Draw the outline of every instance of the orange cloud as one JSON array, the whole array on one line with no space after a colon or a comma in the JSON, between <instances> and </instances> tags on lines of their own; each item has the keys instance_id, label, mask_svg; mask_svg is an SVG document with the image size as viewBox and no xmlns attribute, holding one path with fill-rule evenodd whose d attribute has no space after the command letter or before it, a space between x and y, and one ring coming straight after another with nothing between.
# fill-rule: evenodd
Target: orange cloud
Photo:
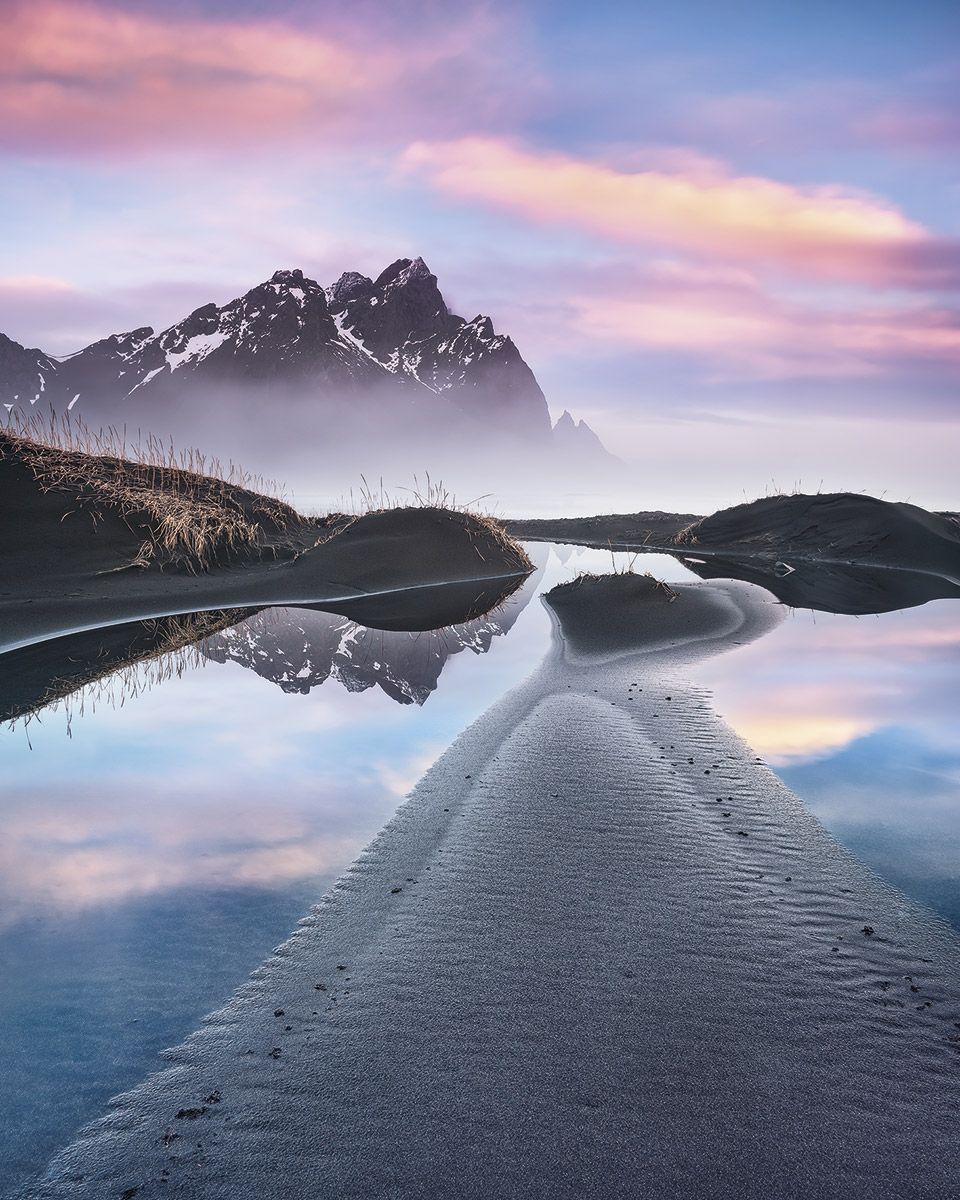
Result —
<instances>
[{"instance_id":1,"label":"orange cloud","mask_svg":"<svg viewBox=\"0 0 960 1200\"><path fill-rule=\"evenodd\" d=\"M770 761L783 765L798 757L804 759L822 756L842 748L857 738L872 732L875 724L868 719L858 719L843 715L826 712L818 714L793 712L775 715L764 712L745 711L736 714L733 719L738 732L756 751Z\"/></svg>"},{"instance_id":2,"label":"orange cloud","mask_svg":"<svg viewBox=\"0 0 960 1200\"><path fill-rule=\"evenodd\" d=\"M671 167L629 171L560 154L532 151L492 138L467 138L445 143L418 142L408 148L403 159L406 168L424 174L432 184L448 194L493 204L538 222L563 224L622 242L677 248L734 260L783 267L800 274L863 282L912 283L920 276L929 282L946 274L955 283L960 277L960 250L950 244L945 264L936 238L885 201L832 186L801 187L761 177L735 175L722 164L696 156L677 157Z\"/></svg>"}]
</instances>

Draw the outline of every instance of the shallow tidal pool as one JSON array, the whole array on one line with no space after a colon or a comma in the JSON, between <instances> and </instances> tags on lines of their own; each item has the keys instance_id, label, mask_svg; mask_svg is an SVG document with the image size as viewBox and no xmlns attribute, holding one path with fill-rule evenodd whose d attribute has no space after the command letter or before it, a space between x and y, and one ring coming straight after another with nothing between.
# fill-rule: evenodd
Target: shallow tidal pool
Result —
<instances>
[{"instance_id":1,"label":"shallow tidal pool","mask_svg":"<svg viewBox=\"0 0 960 1200\"><path fill-rule=\"evenodd\" d=\"M403 797L461 730L536 665L548 648L552 626L538 595L581 571L625 569L632 556L558 546L531 545L538 570L505 606L485 619L432 634L380 634L326 614L293 609L267 611L175 654L125 669L62 700L32 720L0 728L0 1016L4 1026L0 1078L0 1195L18 1187L113 1096L160 1065L159 1051L181 1039L267 956L393 813ZM876 871L960 927L960 604L945 600L879 616L851 617L797 610L763 639L697 666L721 713L839 838ZM673 582L695 578L670 557L649 555L635 564Z\"/></svg>"}]
</instances>

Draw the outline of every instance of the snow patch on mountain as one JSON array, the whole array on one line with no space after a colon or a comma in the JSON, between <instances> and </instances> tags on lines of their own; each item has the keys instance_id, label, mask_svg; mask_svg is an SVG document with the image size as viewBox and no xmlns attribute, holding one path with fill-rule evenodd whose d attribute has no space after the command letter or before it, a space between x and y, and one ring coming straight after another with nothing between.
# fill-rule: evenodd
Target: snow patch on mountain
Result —
<instances>
[{"instance_id":1,"label":"snow patch on mountain","mask_svg":"<svg viewBox=\"0 0 960 1200\"><path fill-rule=\"evenodd\" d=\"M214 332L206 334L197 334L188 339L182 350L178 351L166 350L166 361L172 372L187 363L197 363L226 341L228 335L225 330L219 329Z\"/></svg>"}]
</instances>

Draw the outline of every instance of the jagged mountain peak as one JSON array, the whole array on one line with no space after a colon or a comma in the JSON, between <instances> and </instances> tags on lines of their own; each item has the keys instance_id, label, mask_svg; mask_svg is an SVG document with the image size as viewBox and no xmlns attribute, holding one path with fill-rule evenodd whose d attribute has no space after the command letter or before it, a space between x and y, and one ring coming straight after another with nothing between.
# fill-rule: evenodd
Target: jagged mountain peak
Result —
<instances>
[{"instance_id":1,"label":"jagged mountain peak","mask_svg":"<svg viewBox=\"0 0 960 1200\"><path fill-rule=\"evenodd\" d=\"M349 271L343 273L328 291L328 296L333 306L341 306L354 299L368 297L373 293L374 283L370 278L357 272Z\"/></svg>"},{"instance_id":2,"label":"jagged mountain peak","mask_svg":"<svg viewBox=\"0 0 960 1200\"><path fill-rule=\"evenodd\" d=\"M419 255L416 259L400 258L389 265L378 277L374 283L377 288L385 289L391 286L402 287L412 283L425 283L437 287L437 279L430 271L423 259Z\"/></svg>"},{"instance_id":3,"label":"jagged mountain peak","mask_svg":"<svg viewBox=\"0 0 960 1200\"><path fill-rule=\"evenodd\" d=\"M125 357L139 350L155 333L152 326L143 326L129 331L110 335L87 347L82 353L97 350Z\"/></svg>"},{"instance_id":4,"label":"jagged mountain peak","mask_svg":"<svg viewBox=\"0 0 960 1200\"><path fill-rule=\"evenodd\" d=\"M364 276L353 274L341 278L332 290L331 308L342 331L374 359L395 374L410 376L420 383L426 383L415 367L408 370L416 354L410 354L409 347L454 333L463 321L449 313L436 279L422 259L401 258L392 263L372 282Z\"/></svg>"},{"instance_id":5,"label":"jagged mountain peak","mask_svg":"<svg viewBox=\"0 0 960 1200\"><path fill-rule=\"evenodd\" d=\"M27 347L0 332L0 362L4 362L15 357L26 355L32 360L45 359L49 361L48 355L36 347Z\"/></svg>"},{"instance_id":6,"label":"jagged mountain peak","mask_svg":"<svg viewBox=\"0 0 960 1200\"><path fill-rule=\"evenodd\" d=\"M495 333L492 321L488 316L479 314L471 320L464 323L463 329L469 331L480 340L489 342L494 340L497 336Z\"/></svg>"},{"instance_id":7,"label":"jagged mountain peak","mask_svg":"<svg viewBox=\"0 0 960 1200\"><path fill-rule=\"evenodd\" d=\"M559 450L563 453L575 456L603 457L607 458L611 457L596 433L583 419L575 420L569 410L565 409L553 427L554 440Z\"/></svg>"},{"instance_id":8,"label":"jagged mountain peak","mask_svg":"<svg viewBox=\"0 0 960 1200\"><path fill-rule=\"evenodd\" d=\"M49 391L58 372L58 365L52 358L36 348L29 348L0 333L0 401L8 413L15 408L28 408L35 405Z\"/></svg>"},{"instance_id":9,"label":"jagged mountain peak","mask_svg":"<svg viewBox=\"0 0 960 1200\"><path fill-rule=\"evenodd\" d=\"M304 283L305 279L303 270L299 268L292 269L278 269L271 277L269 283L284 286L295 286ZM313 283L315 281L305 280L309 283Z\"/></svg>"},{"instance_id":10,"label":"jagged mountain peak","mask_svg":"<svg viewBox=\"0 0 960 1200\"><path fill-rule=\"evenodd\" d=\"M297 298L308 296L326 299L326 291L320 283L304 273L302 269L276 270L270 280L252 289L239 300L271 290L277 296L292 295Z\"/></svg>"},{"instance_id":11,"label":"jagged mountain peak","mask_svg":"<svg viewBox=\"0 0 960 1200\"><path fill-rule=\"evenodd\" d=\"M213 302L209 302L193 310L184 320L162 332L161 337L173 330L183 331L206 330L219 323L221 309Z\"/></svg>"}]
</instances>

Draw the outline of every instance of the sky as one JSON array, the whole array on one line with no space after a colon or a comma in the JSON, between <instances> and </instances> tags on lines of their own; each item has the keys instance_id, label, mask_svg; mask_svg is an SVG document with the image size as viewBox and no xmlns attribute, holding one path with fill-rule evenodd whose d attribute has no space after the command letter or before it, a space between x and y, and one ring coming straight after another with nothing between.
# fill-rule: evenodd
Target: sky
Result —
<instances>
[{"instance_id":1,"label":"sky","mask_svg":"<svg viewBox=\"0 0 960 1200\"><path fill-rule=\"evenodd\" d=\"M351 268L375 275L396 257L421 255L436 274L452 309L469 318L482 311L515 339L557 415L566 407L590 421L612 449L664 480L663 463L682 460L708 499L731 501L774 487L865 489L938 507L960 508L953 486L960 420L960 7L953 0L678 3L380 0L344 4L200 0L131 3L0 0L5 49L0 69L0 332L53 353L68 353L108 333L149 323L160 329L206 301L226 302L282 267L298 266L325 283Z\"/></svg>"}]
</instances>

